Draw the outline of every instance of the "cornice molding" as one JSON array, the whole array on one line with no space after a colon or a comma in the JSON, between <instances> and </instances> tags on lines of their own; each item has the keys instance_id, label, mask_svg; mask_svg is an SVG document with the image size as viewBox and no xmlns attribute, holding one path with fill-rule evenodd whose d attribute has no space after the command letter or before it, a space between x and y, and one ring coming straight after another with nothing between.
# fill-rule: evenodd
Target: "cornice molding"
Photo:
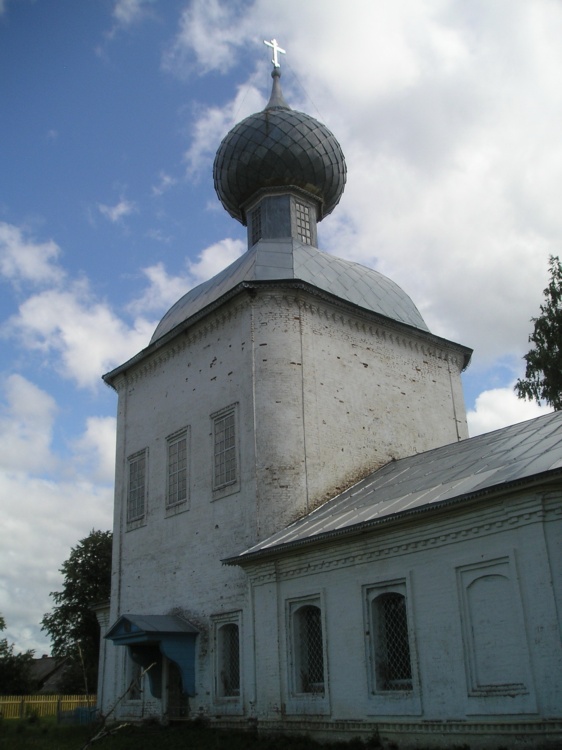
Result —
<instances>
[{"instance_id":1,"label":"cornice molding","mask_svg":"<svg viewBox=\"0 0 562 750\"><path fill-rule=\"evenodd\" d=\"M253 304L262 307L280 306L297 308L300 314L305 313L311 318L317 318L370 339L374 339L428 357L446 362L460 371L465 367L466 349L458 345L417 329L407 327L397 322L352 306L343 300L328 298L303 283L290 283L291 292L286 289L289 282L262 283L253 285L247 284L237 294L178 332L151 352L149 346L143 357L143 351L119 369L110 384L118 391L150 375L166 362L183 353L185 349L200 341L213 332L219 330Z\"/></svg>"},{"instance_id":2,"label":"cornice molding","mask_svg":"<svg viewBox=\"0 0 562 750\"><path fill-rule=\"evenodd\" d=\"M375 529L359 536L331 540L331 544L327 543L315 546L301 547L273 561L269 560L260 565L257 560L244 566L252 585L256 586L349 567L367 564L404 555L442 547L468 540L482 537L536 523L542 523L557 518L562 511L556 504L546 511L541 494L534 493L520 502L499 498L490 506L473 505L460 513L456 510L452 517L438 519L434 516L411 518L397 528Z\"/></svg>"},{"instance_id":3,"label":"cornice molding","mask_svg":"<svg viewBox=\"0 0 562 750\"><path fill-rule=\"evenodd\" d=\"M235 304L226 304L220 311L216 311L178 335L167 344L156 350L153 354L147 353L146 358L132 364L130 369L119 374L113 382L113 386L117 392L138 382L151 375L164 364L183 354L185 350L208 337L212 333L223 328L225 324L240 316L240 314L250 306L251 302L247 297L240 297Z\"/></svg>"}]
</instances>

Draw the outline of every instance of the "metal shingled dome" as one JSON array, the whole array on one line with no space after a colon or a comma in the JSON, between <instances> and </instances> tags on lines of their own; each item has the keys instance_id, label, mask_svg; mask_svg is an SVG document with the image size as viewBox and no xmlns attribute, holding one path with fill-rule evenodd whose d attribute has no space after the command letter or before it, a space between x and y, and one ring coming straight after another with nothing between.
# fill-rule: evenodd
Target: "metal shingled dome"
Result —
<instances>
[{"instance_id":1,"label":"metal shingled dome","mask_svg":"<svg viewBox=\"0 0 562 750\"><path fill-rule=\"evenodd\" d=\"M231 216L245 224L244 206L259 190L293 186L304 190L320 199L320 218L330 213L340 200L346 181L346 167L344 155L336 138L327 127L307 114L290 109L283 99L278 80L280 74L274 70L273 88L270 101L262 112L249 116L235 126L224 138L216 154L213 171L215 189L222 204Z\"/></svg>"}]
</instances>

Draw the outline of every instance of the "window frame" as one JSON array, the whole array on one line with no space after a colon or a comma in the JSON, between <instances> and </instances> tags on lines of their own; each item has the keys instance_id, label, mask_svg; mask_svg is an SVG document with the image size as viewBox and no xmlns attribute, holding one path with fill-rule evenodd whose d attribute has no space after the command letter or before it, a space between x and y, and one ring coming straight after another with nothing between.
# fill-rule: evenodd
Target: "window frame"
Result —
<instances>
[{"instance_id":1,"label":"window frame","mask_svg":"<svg viewBox=\"0 0 562 750\"><path fill-rule=\"evenodd\" d=\"M191 433L189 425L169 435L166 440L166 485L165 506L166 514L171 515L189 508L190 501L191 451L190 437ZM178 444L185 439L185 464L183 468L185 472L185 497L181 499L170 502L171 478L171 462L170 451L173 446ZM183 469L179 468L175 473L179 473Z\"/></svg>"},{"instance_id":2,"label":"window frame","mask_svg":"<svg viewBox=\"0 0 562 750\"><path fill-rule=\"evenodd\" d=\"M238 403L234 403L215 412L210 416L211 422L211 436L212 460L211 464L212 480L211 484L212 488L213 499L220 498L234 493L240 491L240 458L239 445L240 441L239 432ZM232 428L234 444L225 450L233 451L229 460L234 460L234 477L225 479L224 481L217 481L217 458L219 454L217 450L217 425L222 421L232 416L233 424Z\"/></svg>"},{"instance_id":3,"label":"window frame","mask_svg":"<svg viewBox=\"0 0 562 750\"><path fill-rule=\"evenodd\" d=\"M305 245L313 245L313 230L311 216L312 209L308 204L295 199L295 218L297 237L300 242Z\"/></svg>"},{"instance_id":4,"label":"window frame","mask_svg":"<svg viewBox=\"0 0 562 750\"><path fill-rule=\"evenodd\" d=\"M407 583L405 579L401 579L372 585L364 586L365 625L367 654L369 692L371 696L384 696L398 699L411 697L415 690L416 684L415 663L415 646L413 634L413 618L410 606ZM381 598L390 595L403 596L406 621L406 631L410 677L402 680L396 680L393 687L382 686L381 662L388 660L385 652L385 659L381 661L381 628L380 615L374 610L382 605Z\"/></svg>"},{"instance_id":5,"label":"window frame","mask_svg":"<svg viewBox=\"0 0 562 750\"><path fill-rule=\"evenodd\" d=\"M212 616L214 653L213 664L213 698L215 703L226 704L234 704L234 708L242 705L243 697L243 672L242 649L242 611L236 611ZM237 691L227 695L220 676L224 672L225 645L220 634L229 626L237 627L238 637L238 684Z\"/></svg>"},{"instance_id":6,"label":"window frame","mask_svg":"<svg viewBox=\"0 0 562 750\"><path fill-rule=\"evenodd\" d=\"M456 570L464 653L465 669L467 684L467 695L472 703L489 701L490 697L509 697L511 704L516 700L525 700L532 692L530 686L532 682L524 615L514 555L507 554L501 557L481 560L475 563L457 566ZM512 682L493 681L490 685L478 679L478 662L479 638L473 623L473 615L469 593L472 586L492 577L502 579L506 594L510 597L509 610L515 635L512 640L518 640L518 662L519 680ZM502 650L506 647L505 642L496 647Z\"/></svg>"},{"instance_id":7,"label":"window frame","mask_svg":"<svg viewBox=\"0 0 562 750\"><path fill-rule=\"evenodd\" d=\"M143 672L142 666L133 659L130 652L129 647L125 647L124 663L123 666L125 695L124 700L128 703L132 703L138 705L142 702L143 698L145 676Z\"/></svg>"},{"instance_id":8,"label":"window frame","mask_svg":"<svg viewBox=\"0 0 562 750\"><path fill-rule=\"evenodd\" d=\"M147 513L148 495L148 448L145 448L132 454L127 459L127 474L126 497L126 520L128 528L134 528L145 523ZM142 487L142 512L137 512L133 515L131 512L132 507L140 507L141 505L136 499L133 502L132 493L140 489L140 482L138 486L133 486L132 481L132 477L133 467L141 461L144 462Z\"/></svg>"},{"instance_id":9,"label":"window frame","mask_svg":"<svg viewBox=\"0 0 562 750\"><path fill-rule=\"evenodd\" d=\"M287 626L289 653L289 685L291 695L295 698L309 700L323 700L327 697L328 687L327 645L323 599L319 594L307 597L287 601ZM302 622L304 610L313 607L319 610L319 623L321 628L322 652L322 682L311 683L316 687L310 690L303 689L303 663L305 648L303 643Z\"/></svg>"}]
</instances>

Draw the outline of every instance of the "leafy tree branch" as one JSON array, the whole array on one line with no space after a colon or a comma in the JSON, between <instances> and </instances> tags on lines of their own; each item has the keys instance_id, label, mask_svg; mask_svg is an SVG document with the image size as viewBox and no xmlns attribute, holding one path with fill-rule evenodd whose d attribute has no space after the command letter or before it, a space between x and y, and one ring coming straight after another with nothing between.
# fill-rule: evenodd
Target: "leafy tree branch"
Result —
<instances>
[{"instance_id":1,"label":"leafy tree branch","mask_svg":"<svg viewBox=\"0 0 562 750\"><path fill-rule=\"evenodd\" d=\"M549 261L550 282L544 291L545 302L540 305L540 316L530 319L534 324L534 329L528 340L535 346L524 357L526 364L525 378L517 380L515 390L519 398L535 401L540 405L544 402L550 405L556 410L562 409L562 264L557 256L550 256Z\"/></svg>"}]
</instances>

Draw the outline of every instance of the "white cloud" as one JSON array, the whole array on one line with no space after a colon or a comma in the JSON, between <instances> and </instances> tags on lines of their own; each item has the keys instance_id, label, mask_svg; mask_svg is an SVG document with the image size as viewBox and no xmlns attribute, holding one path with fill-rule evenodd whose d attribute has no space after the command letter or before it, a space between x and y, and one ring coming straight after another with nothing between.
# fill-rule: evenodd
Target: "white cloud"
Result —
<instances>
[{"instance_id":1,"label":"white cloud","mask_svg":"<svg viewBox=\"0 0 562 750\"><path fill-rule=\"evenodd\" d=\"M5 403L0 405L0 467L12 471L46 472L55 468L56 460L51 451L52 431L57 408L53 398L21 375L13 374L4 380Z\"/></svg>"},{"instance_id":2,"label":"white cloud","mask_svg":"<svg viewBox=\"0 0 562 750\"><path fill-rule=\"evenodd\" d=\"M185 275L173 276L168 274L163 264L159 263L143 269L143 273L150 283L140 297L129 304L128 309L131 313L136 314L151 312L164 312L173 304L193 287L212 277L229 265L245 251L246 247L242 241L227 238L204 249L195 262L188 262Z\"/></svg>"},{"instance_id":3,"label":"white cloud","mask_svg":"<svg viewBox=\"0 0 562 750\"><path fill-rule=\"evenodd\" d=\"M230 129L240 120L256 111L262 110L266 102L251 80L242 86L238 87L235 98L222 108L216 106L205 108L193 124L191 144L184 156L190 176L196 176L204 169L210 169L218 145Z\"/></svg>"},{"instance_id":4,"label":"white cloud","mask_svg":"<svg viewBox=\"0 0 562 750\"><path fill-rule=\"evenodd\" d=\"M100 375L131 356L146 345L154 327L152 323L140 318L135 321L132 328L115 314L108 305L93 298L86 282L82 281L74 284L66 290L51 289L30 297L20 305L18 314L12 317L5 328L7 333L19 337L22 345L32 350L42 353L56 368L62 376L73 380L81 387L95 388L100 383Z\"/></svg>"},{"instance_id":5,"label":"white cloud","mask_svg":"<svg viewBox=\"0 0 562 750\"><path fill-rule=\"evenodd\" d=\"M177 179L163 171L162 170L159 174L158 182L152 187L152 194L155 196L161 196L175 185L177 184Z\"/></svg>"},{"instance_id":6,"label":"white cloud","mask_svg":"<svg viewBox=\"0 0 562 750\"><path fill-rule=\"evenodd\" d=\"M137 212L137 207L134 202L123 199L121 199L116 205L110 206L103 204L98 204L98 208L101 214L113 223L117 223L123 218Z\"/></svg>"},{"instance_id":7,"label":"white cloud","mask_svg":"<svg viewBox=\"0 0 562 750\"><path fill-rule=\"evenodd\" d=\"M184 76L192 66L191 60L195 58L197 67L204 72L219 69L226 72L235 62L235 49L242 45L247 33L240 32L243 25L250 29L251 14L237 2L224 3L217 0L194 0L182 13L179 32L173 44L164 57L163 64L166 69L172 70L180 76Z\"/></svg>"},{"instance_id":8,"label":"white cloud","mask_svg":"<svg viewBox=\"0 0 562 750\"><path fill-rule=\"evenodd\" d=\"M104 483L113 483L115 472L116 428L116 417L88 417L86 423L86 429L80 439L75 442L74 448L77 460L82 467L86 466L89 470L89 476L96 481Z\"/></svg>"},{"instance_id":9,"label":"white cloud","mask_svg":"<svg viewBox=\"0 0 562 750\"><path fill-rule=\"evenodd\" d=\"M27 282L37 284L58 284L65 276L64 272L56 262L60 255L60 249L54 241L39 242L26 238L22 229L14 225L4 222L0 222L0 274L13 283Z\"/></svg>"},{"instance_id":10,"label":"white cloud","mask_svg":"<svg viewBox=\"0 0 562 750\"><path fill-rule=\"evenodd\" d=\"M154 3L156 0L116 0L113 10L113 16L118 24L125 27L129 26L141 20L145 17L148 6Z\"/></svg>"},{"instance_id":11,"label":"white cloud","mask_svg":"<svg viewBox=\"0 0 562 750\"><path fill-rule=\"evenodd\" d=\"M114 418L93 418L88 420L84 436L76 445L75 461L63 461L62 456L56 454L53 445L54 420L59 411L52 396L19 374L12 374L2 383L6 398L0 410L0 515L2 519L0 530L0 611L8 622L6 637L15 643L18 650L36 649L41 653L48 651L47 639L40 631L40 619L53 605L48 593L59 587L61 577L58 571L73 545L93 528L108 529L111 524L112 489L109 465L114 456ZM95 466L96 485L77 468ZM65 478L47 479L47 475L55 477L58 471Z\"/></svg>"},{"instance_id":12,"label":"white cloud","mask_svg":"<svg viewBox=\"0 0 562 750\"><path fill-rule=\"evenodd\" d=\"M474 410L468 412L467 417L470 436L475 436L479 434L502 428L506 426L528 420L544 414L552 412L552 407L539 406L534 402L518 399L512 386L484 391L477 397Z\"/></svg>"},{"instance_id":13,"label":"white cloud","mask_svg":"<svg viewBox=\"0 0 562 750\"><path fill-rule=\"evenodd\" d=\"M188 266L190 275L196 283L200 283L212 277L236 260L245 250L247 245L242 241L228 238L214 244L203 250L196 262L190 262Z\"/></svg>"},{"instance_id":14,"label":"white cloud","mask_svg":"<svg viewBox=\"0 0 562 750\"><path fill-rule=\"evenodd\" d=\"M49 481L18 472L0 472L0 511L2 518L0 550L0 611L5 617L8 627L5 635L17 644L18 649L36 648L40 654L49 651L46 636L40 632L40 621L44 613L52 609L53 602L48 593L60 588L62 576L57 572L74 545L94 528L105 530L111 528L113 492L110 486L97 486L78 478L73 481Z\"/></svg>"},{"instance_id":15,"label":"white cloud","mask_svg":"<svg viewBox=\"0 0 562 750\"><path fill-rule=\"evenodd\" d=\"M134 314L138 314L143 311L150 312L161 312L168 308L189 290L190 286L188 278L181 276L170 276L167 272L163 263L159 263L141 270L148 280L149 284L140 297L129 304L128 310Z\"/></svg>"}]
</instances>

